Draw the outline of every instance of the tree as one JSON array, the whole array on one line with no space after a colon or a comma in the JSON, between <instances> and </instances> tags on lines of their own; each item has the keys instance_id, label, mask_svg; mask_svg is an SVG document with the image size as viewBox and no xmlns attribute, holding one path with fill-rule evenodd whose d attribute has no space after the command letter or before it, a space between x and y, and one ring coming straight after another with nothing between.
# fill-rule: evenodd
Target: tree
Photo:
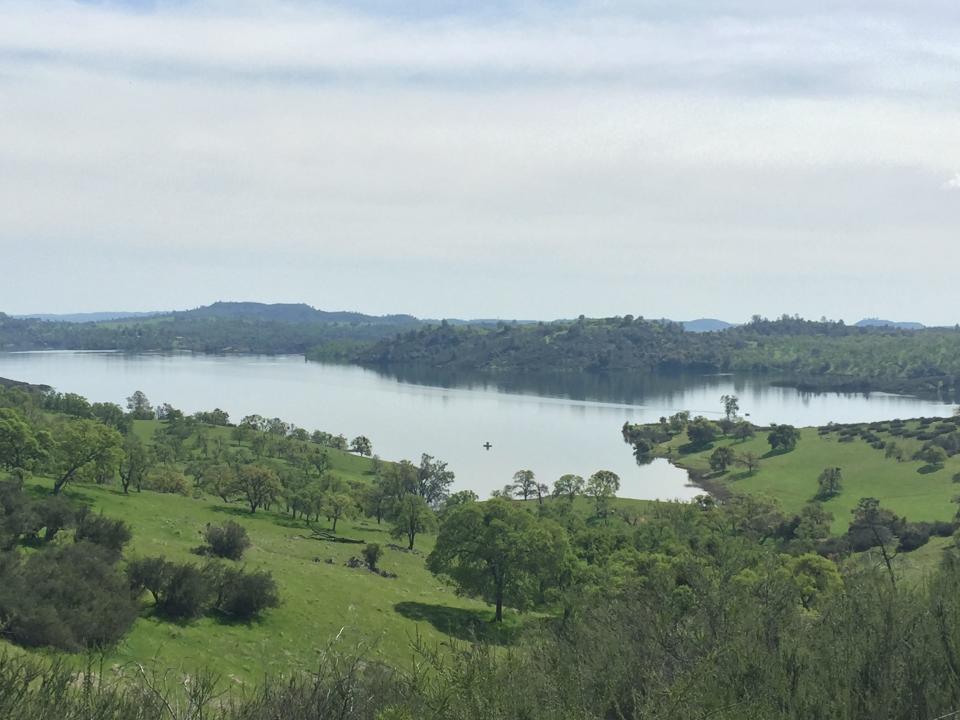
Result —
<instances>
[{"instance_id":1,"label":"tree","mask_svg":"<svg viewBox=\"0 0 960 720\"><path fill-rule=\"evenodd\" d=\"M800 438L800 433L798 429L791 425L785 424L772 424L768 436L768 442L774 452L785 452L793 450Z\"/></svg>"},{"instance_id":2,"label":"tree","mask_svg":"<svg viewBox=\"0 0 960 720\"><path fill-rule=\"evenodd\" d=\"M726 446L715 448L709 457L709 463L710 467L714 472L721 473L725 472L735 461L735 453L730 447Z\"/></svg>"},{"instance_id":3,"label":"tree","mask_svg":"<svg viewBox=\"0 0 960 720\"><path fill-rule=\"evenodd\" d=\"M408 542L408 549L413 550L416 536L420 533L429 531L436 526L436 517L424 498L409 492L393 505L391 513L391 518L394 523L394 527L390 534L397 538L406 538Z\"/></svg>"},{"instance_id":4,"label":"tree","mask_svg":"<svg viewBox=\"0 0 960 720\"><path fill-rule=\"evenodd\" d=\"M117 465L122 457L122 437L115 429L107 427L96 421L81 419L76 419L67 422L60 428L54 448L55 470L54 494L59 494L67 483L76 477L82 470L96 466Z\"/></svg>"},{"instance_id":5,"label":"tree","mask_svg":"<svg viewBox=\"0 0 960 720\"><path fill-rule=\"evenodd\" d=\"M513 476L514 494L526 501L537 492L537 481L536 483L534 472L530 470L519 470Z\"/></svg>"},{"instance_id":6,"label":"tree","mask_svg":"<svg viewBox=\"0 0 960 720\"><path fill-rule=\"evenodd\" d=\"M370 456L372 453L372 443L366 436L356 436L350 443L351 451L361 456Z\"/></svg>"},{"instance_id":7,"label":"tree","mask_svg":"<svg viewBox=\"0 0 960 720\"><path fill-rule=\"evenodd\" d=\"M217 464L206 468L204 475L204 486L207 491L219 497L225 502L229 502L230 498L236 493L238 487L236 474L232 468L226 464Z\"/></svg>"},{"instance_id":8,"label":"tree","mask_svg":"<svg viewBox=\"0 0 960 720\"><path fill-rule=\"evenodd\" d=\"M234 490L245 498L251 513L255 513L257 509L272 501L281 492L281 486L275 471L261 465L251 464L240 467L236 474Z\"/></svg>"},{"instance_id":9,"label":"tree","mask_svg":"<svg viewBox=\"0 0 960 720\"><path fill-rule=\"evenodd\" d=\"M721 433L720 427L715 423L701 416L697 417L688 424L686 429L689 440L692 445L699 447L707 445L715 440Z\"/></svg>"},{"instance_id":10,"label":"tree","mask_svg":"<svg viewBox=\"0 0 960 720\"><path fill-rule=\"evenodd\" d=\"M895 442L891 440L886 442L884 446L884 454L886 459L894 459L898 462L902 462L905 454L903 448L901 447Z\"/></svg>"},{"instance_id":11,"label":"tree","mask_svg":"<svg viewBox=\"0 0 960 720\"><path fill-rule=\"evenodd\" d=\"M754 452L747 452L737 455L735 462L747 469L748 474L753 475L759 469L760 463L760 458Z\"/></svg>"},{"instance_id":12,"label":"tree","mask_svg":"<svg viewBox=\"0 0 960 720\"><path fill-rule=\"evenodd\" d=\"M592 497L595 501L597 517L605 518L608 513L610 500L615 497L620 487L620 479L618 475L609 470L600 470L591 475L586 484L585 493L588 497Z\"/></svg>"},{"instance_id":13,"label":"tree","mask_svg":"<svg viewBox=\"0 0 960 720\"><path fill-rule=\"evenodd\" d=\"M482 598L495 605L495 622L502 622L504 603L523 611L543 602L547 592L560 586L564 581L572 563L567 534L556 523L535 516L520 506L501 499L495 499L480 503L466 504L452 511L441 526L434 549L427 558L427 565L431 572L451 578L461 593Z\"/></svg>"},{"instance_id":14,"label":"tree","mask_svg":"<svg viewBox=\"0 0 960 720\"><path fill-rule=\"evenodd\" d=\"M391 499L391 495L388 487L386 483L383 479L378 477L368 486L363 491L361 500L364 512L367 516L375 517L379 526L388 509Z\"/></svg>"},{"instance_id":15,"label":"tree","mask_svg":"<svg viewBox=\"0 0 960 720\"><path fill-rule=\"evenodd\" d=\"M578 495L582 495L584 488L584 479L580 476L572 474L565 474L554 483L553 494L554 498L564 498L572 503Z\"/></svg>"},{"instance_id":16,"label":"tree","mask_svg":"<svg viewBox=\"0 0 960 720\"><path fill-rule=\"evenodd\" d=\"M127 408L133 419L149 420L155 418L153 407L146 395L142 391L138 390L127 398Z\"/></svg>"},{"instance_id":17,"label":"tree","mask_svg":"<svg viewBox=\"0 0 960 720\"><path fill-rule=\"evenodd\" d=\"M37 433L18 410L11 408L0 408L0 467L11 470L17 468L30 470L46 456L45 445L49 443L49 435L43 432Z\"/></svg>"},{"instance_id":18,"label":"tree","mask_svg":"<svg viewBox=\"0 0 960 720\"><path fill-rule=\"evenodd\" d=\"M842 490L842 470L838 467L830 467L824 469L818 477L818 489L815 498L822 501L830 499L840 494Z\"/></svg>"},{"instance_id":19,"label":"tree","mask_svg":"<svg viewBox=\"0 0 960 720\"><path fill-rule=\"evenodd\" d=\"M932 467L939 468L943 466L947 459L947 453L942 447L935 445L928 445L915 454L914 458L923 462Z\"/></svg>"},{"instance_id":20,"label":"tree","mask_svg":"<svg viewBox=\"0 0 960 720\"><path fill-rule=\"evenodd\" d=\"M133 485L140 493L145 478L153 466L153 457L148 449L137 436L131 433L124 441L123 452L119 465L119 474L121 486L124 494L128 494L129 487Z\"/></svg>"},{"instance_id":21,"label":"tree","mask_svg":"<svg viewBox=\"0 0 960 720\"><path fill-rule=\"evenodd\" d=\"M739 401L737 395L726 394L721 397L721 402L723 406L726 420L731 423L736 418L739 411Z\"/></svg>"},{"instance_id":22,"label":"tree","mask_svg":"<svg viewBox=\"0 0 960 720\"><path fill-rule=\"evenodd\" d=\"M879 500L875 498L862 498L851 512L853 517L848 529L852 549L859 551L878 546L891 583L895 585L895 575L892 563L895 556L896 535L902 520L889 510L881 508Z\"/></svg>"},{"instance_id":23,"label":"tree","mask_svg":"<svg viewBox=\"0 0 960 720\"><path fill-rule=\"evenodd\" d=\"M336 528L338 520L345 517L352 517L356 504L354 498L350 495L344 492L328 492L323 496L322 503L323 512L332 521L332 532L336 534Z\"/></svg>"},{"instance_id":24,"label":"tree","mask_svg":"<svg viewBox=\"0 0 960 720\"><path fill-rule=\"evenodd\" d=\"M738 441L743 442L754 437L755 433L754 427L749 421L742 421L736 422L731 432L733 438Z\"/></svg>"},{"instance_id":25,"label":"tree","mask_svg":"<svg viewBox=\"0 0 960 720\"><path fill-rule=\"evenodd\" d=\"M426 500L433 509L440 506L449 493L449 489L455 478L454 473L448 469L447 463L439 460L427 454L422 454L420 466L417 470L417 493Z\"/></svg>"}]
</instances>

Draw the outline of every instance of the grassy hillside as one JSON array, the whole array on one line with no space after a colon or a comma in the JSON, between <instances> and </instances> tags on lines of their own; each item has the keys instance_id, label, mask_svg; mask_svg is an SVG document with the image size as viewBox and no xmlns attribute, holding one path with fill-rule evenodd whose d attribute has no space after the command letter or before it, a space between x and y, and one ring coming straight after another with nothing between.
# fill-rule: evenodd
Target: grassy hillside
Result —
<instances>
[{"instance_id":1,"label":"grassy hillside","mask_svg":"<svg viewBox=\"0 0 960 720\"><path fill-rule=\"evenodd\" d=\"M838 425L835 430L803 428L796 448L786 453L772 453L764 431L758 431L754 438L744 441L723 437L704 448L690 448L686 434L680 434L658 448L657 454L670 458L677 464L702 474L708 484L717 483L723 488L739 493L762 494L776 499L786 513L795 513L812 500L818 489L818 476L826 467L838 467L842 469L843 489L839 495L825 502L823 507L834 515L834 531L840 532L846 529L852 510L861 497L876 497L886 507L913 521L951 520L957 508L951 501L960 488L952 479L960 470L960 454L949 457L943 466L931 466L922 461L908 459L925 444L923 440L892 434L890 423L875 423L863 428L882 442L894 442L903 449L905 460L898 461L870 444L859 435L852 435ZM752 452L760 457L760 467L753 475L739 467L723 473L710 472L709 457L715 448L728 445L739 455ZM904 422L903 431L908 433L921 432L921 421Z\"/></svg>"},{"instance_id":2,"label":"grassy hillside","mask_svg":"<svg viewBox=\"0 0 960 720\"><path fill-rule=\"evenodd\" d=\"M283 604L251 624L226 624L209 616L185 625L152 618L149 596L144 596L142 615L126 638L107 658L109 664L156 660L161 667L183 668L188 672L201 667L214 667L223 674L238 680L256 680L266 673L313 669L319 655L336 638L341 651L363 644L370 648L369 656L395 664L407 662L411 640L419 633L428 643L440 643L451 637L443 630L453 630L458 637L467 638L474 623L483 632L492 613L484 603L461 598L426 570L423 556L432 546L433 536L418 538L416 554L386 548L380 567L399 575L394 580L343 564L363 546L313 540L307 524L273 512L260 511L252 515L240 506L208 497L197 499L145 491L126 496L116 488L85 485L71 488L67 495L110 516L124 519L133 529L133 539L124 557L164 556L173 561L202 560L191 551L200 544L199 532L207 524L233 519L247 528L253 544L240 563L248 569L264 568L272 572L279 586ZM385 545L392 542L387 533L389 526L366 520L352 522L340 520L337 535ZM519 620L513 615L505 632L514 628ZM37 489L48 490L49 484L38 480ZM330 528L323 519L316 527Z\"/></svg>"}]
</instances>

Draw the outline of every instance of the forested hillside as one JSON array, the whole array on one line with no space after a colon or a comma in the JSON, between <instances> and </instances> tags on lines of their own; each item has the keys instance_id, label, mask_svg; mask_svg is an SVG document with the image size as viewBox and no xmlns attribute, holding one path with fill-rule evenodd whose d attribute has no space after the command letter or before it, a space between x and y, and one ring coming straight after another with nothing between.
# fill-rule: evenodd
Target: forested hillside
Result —
<instances>
[{"instance_id":1,"label":"forested hillside","mask_svg":"<svg viewBox=\"0 0 960 720\"><path fill-rule=\"evenodd\" d=\"M329 357L340 357L356 351L356 344L374 342L420 323L414 317L402 315L376 317L355 313L319 311L306 305L269 305L257 303L216 303L210 306L146 318L123 319L107 322L74 323L12 318L0 312L0 351L25 350L117 350L131 352L183 350L212 353L241 352L267 354L291 353L302 354L321 345Z\"/></svg>"},{"instance_id":2,"label":"forested hillside","mask_svg":"<svg viewBox=\"0 0 960 720\"><path fill-rule=\"evenodd\" d=\"M685 332L681 324L625 317L525 325L502 324L494 328L437 326L415 329L382 341L355 356L358 362L374 365L421 365L438 368L490 371L657 371L749 372L784 376L784 381L809 389L831 389L851 391L883 390L953 398L960 375L960 331L950 329L908 330L880 327L857 327L831 322L816 322L787 317L772 321L756 318L746 325L710 333Z\"/></svg>"}]
</instances>

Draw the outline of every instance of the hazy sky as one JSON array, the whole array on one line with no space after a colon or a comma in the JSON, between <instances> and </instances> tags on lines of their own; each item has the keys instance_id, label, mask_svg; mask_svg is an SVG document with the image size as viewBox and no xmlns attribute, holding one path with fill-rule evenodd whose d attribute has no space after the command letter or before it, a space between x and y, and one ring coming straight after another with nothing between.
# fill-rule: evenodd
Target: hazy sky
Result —
<instances>
[{"instance_id":1,"label":"hazy sky","mask_svg":"<svg viewBox=\"0 0 960 720\"><path fill-rule=\"evenodd\" d=\"M0 310L11 313L184 308L223 299L306 302L322 308L448 316L548 317L623 314L744 320L754 313L957 322L960 315L960 8L956 0L807 0L649 0L590 2L276 2L0 0Z\"/></svg>"}]
</instances>

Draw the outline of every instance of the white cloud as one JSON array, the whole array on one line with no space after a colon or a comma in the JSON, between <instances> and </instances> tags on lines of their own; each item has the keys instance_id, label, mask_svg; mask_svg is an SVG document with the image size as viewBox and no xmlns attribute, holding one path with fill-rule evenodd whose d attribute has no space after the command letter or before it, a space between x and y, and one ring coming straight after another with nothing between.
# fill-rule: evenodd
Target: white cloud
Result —
<instances>
[{"instance_id":1,"label":"white cloud","mask_svg":"<svg viewBox=\"0 0 960 720\"><path fill-rule=\"evenodd\" d=\"M800 311L803 306L763 307L771 264L815 276L881 272L907 236L915 250L900 269L928 271L923 252L951 253L958 209L946 197L924 191L960 166L960 108L954 36L960 25L951 5L929 0L902 13L896 3L831 2L829 11L787 12L759 0L675 4L657 14L606 3L602 11L587 3L556 10L532 4L510 14L430 13L403 16L309 3L177 3L135 13L113 4L0 0L0 248L28 268L61 261L63 269L42 287L0 287L0 310L35 310L51 296L66 309L78 297L116 308L131 292L110 289L137 278L136 267L165 267L169 299L156 305L177 306L208 272L210 295L277 295L335 306L366 308L373 287L385 295L378 309L436 314L512 314L506 294L486 290L494 266L524 273L543 304L568 302L545 316L585 311L675 314L668 302L706 305L733 301L709 291L702 276L737 273L744 312ZM396 270L425 273L458 275L455 283L410 285ZM664 294L646 278L673 272L683 293ZM78 259L111 257L108 270ZM318 287L338 289L335 298L314 295ZM218 275L217 259L229 257L229 271ZM589 285L589 278L604 277L603 291ZM841 313L818 307L810 315Z\"/></svg>"},{"instance_id":2,"label":"white cloud","mask_svg":"<svg viewBox=\"0 0 960 720\"><path fill-rule=\"evenodd\" d=\"M944 184L944 188L953 190L954 189L960 190L960 172L958 172L950 179Z\"/></svg>"}]
</instances>

